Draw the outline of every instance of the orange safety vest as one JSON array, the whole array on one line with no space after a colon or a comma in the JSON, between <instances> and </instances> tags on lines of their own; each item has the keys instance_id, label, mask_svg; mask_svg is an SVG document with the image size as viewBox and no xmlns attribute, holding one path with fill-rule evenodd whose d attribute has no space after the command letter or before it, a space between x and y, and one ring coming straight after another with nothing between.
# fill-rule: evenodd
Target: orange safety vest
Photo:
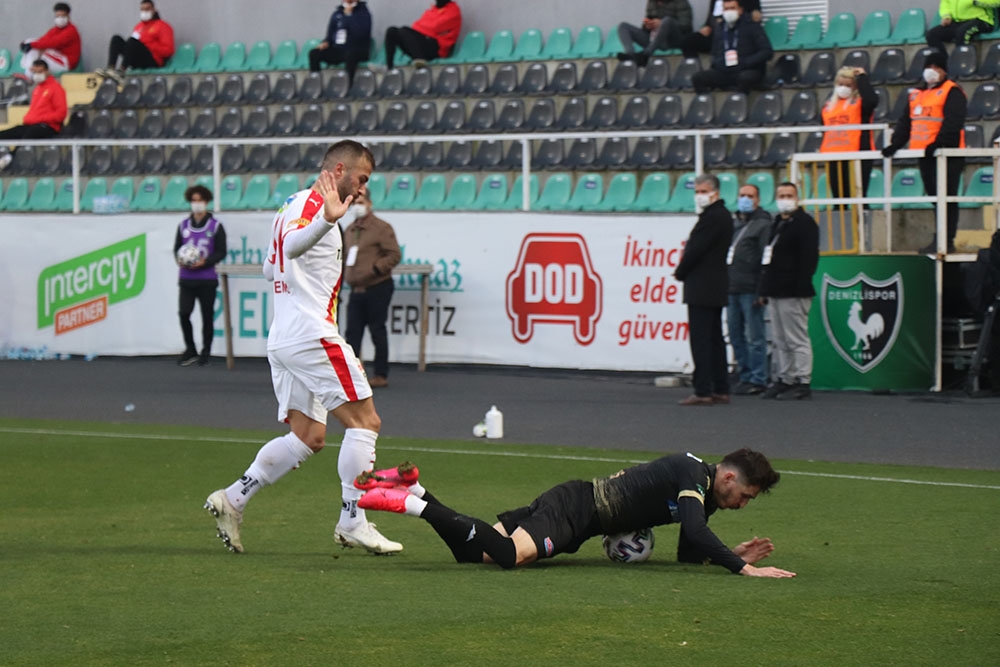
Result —
<instances>
[{"instance_id":1,"label":"orange safety vest","mask_svg":"<svg viewBox=\"0 0 1000 667\"><path fill-rule=\"evenodd\" d=\"M911 122L911 130L909 144L910 149L922 149L935 141L940 131L944 118L944 107L947 96L951 89L957 87L956 83L949 79L938 87L929 89L914 89L909 92L909 107ZM966 147L964 132L964 128L961 132L958 148Z\"/></svg>"},{"instance_id":2,"label":"orange safety vest","mask_svg":"<svg viewBox=\"0 0 1000 667\"><path fill-rule=\"evenodd\" d=\"M861 100L859 96L854 96L844 99L833 99L823 106L822 119L824 125L829 126L855 124L860 124L864 122L861 115ZM862 130L856 130L826 131L819 152L845 152L861 150L872 150L871 137L869 132L869 145L863 149L860 147Z\"/></svg>"}]
</instances>

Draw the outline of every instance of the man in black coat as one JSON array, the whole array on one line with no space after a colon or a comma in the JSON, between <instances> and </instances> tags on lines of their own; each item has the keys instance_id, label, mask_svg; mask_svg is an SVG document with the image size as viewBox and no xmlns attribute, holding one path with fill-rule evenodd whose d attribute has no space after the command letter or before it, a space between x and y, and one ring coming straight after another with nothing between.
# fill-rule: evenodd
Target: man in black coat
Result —
<instances>
[{"instance_id":1,"label":"man in black coat","mask_svg":"<svg viewBox=\"0 0 1000 667\"><path fill-rule=\"evenodd\" d=\"M695 203L699 217L686 243L682 257L674 273L675 278L684 282L683 302L688 305L689 337L694 366L693 381L695 394L681 401L680 405L708 405L729 403L728 374L725 343L722 333L722 310L728 301L728 275L726 259L733 233L732 216L720 198L718 177L702 173L695 180Z\"/></svg>"},{"instance_id":2,"label":"man in black coat","mask_svg":"<svg viewBox=\"0 0 1000 667\"><path fill-rule=\"evenodd\" d=\"M771 231L769 244L765 248L762 259L761 285L758 292L764 302L768 304L774 355L775 381L762 396L784 400L798 400L811 398L810 386L813 356L808 330L809 311L815 294L812 279L818 265L819 253L819 233L816 221L797 204L797 186L786 181L776 188L776 204L779 211Z\"/></svg>"},{"instance_id":3,"label":"man in black coat","mask_svg":"<svg viewBox=\"0 0 1000 667\"><path fill-rule=\"evenodd\" d=\"M712 33L712 67L698 72L692 76L692 84L698 94L706 93L714 89L737 89L747 94L763 82L767 62L773 55L773 48L762 26L745 13L738 0L724 0L722 18Z\"/></svg>"}]
</instances>

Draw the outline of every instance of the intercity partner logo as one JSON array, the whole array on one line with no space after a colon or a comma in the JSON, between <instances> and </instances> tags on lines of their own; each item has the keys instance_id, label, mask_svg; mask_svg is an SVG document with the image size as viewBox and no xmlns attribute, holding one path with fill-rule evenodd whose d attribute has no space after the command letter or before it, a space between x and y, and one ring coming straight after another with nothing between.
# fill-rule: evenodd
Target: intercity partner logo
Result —
<instances>
[{"instance_id":1,"label":"intercity partner logo","mask_svg":"<svg viewBox=\"0 0 1000 667\"><path fill-rule=\"evenodd\" d=\"M848 281L838 281L824 273L821 292L822 320L829 340L840 355L853 367L861 373L866 373L878 365L886 356L895 344L902 320L904 303L903 284L900 272L883 281L872 280L862 271Z\"/></svg>"},{"instance_id":2,"label":"intercity partner logo","mask_svg":"<svg viewBox=\"0 0 1000 667\"><path fill-rule=\"evenodd\" d=\"M139 295L144 289L146 273L146 235L142 234L43 269L38 278L37 309L39 330L54 324L56 336L104 320L107 316L108 306Z\"/></svg>"},{"instance_id":3,"label":"intercity partner logo","mask_svg":"<svg viewBox=\"0 0 1000 667\"><path fill-rule=\"evenodd\" d=\"M602 284L600 276L594 270L584 238L577 234L533 233L523 239L516 266L507 278L506 301L507 313L512 322L514 338L521 343L527 343L533 335L535 323L572 324L575 340L582 345L589 345L594 339L596 322L600 319L602 308Z\"/></svg>"}]
</instances>

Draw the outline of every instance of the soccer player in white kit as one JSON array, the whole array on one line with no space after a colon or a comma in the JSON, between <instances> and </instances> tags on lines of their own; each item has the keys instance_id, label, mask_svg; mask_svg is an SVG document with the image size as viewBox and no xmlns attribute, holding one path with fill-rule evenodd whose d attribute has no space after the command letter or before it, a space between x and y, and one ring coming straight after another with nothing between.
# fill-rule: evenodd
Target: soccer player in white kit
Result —
<instances>
[{"instance_id":1,"label":"soccer player in white kit","mask_svg":"<svg viewBox=\"0 0 1000 667\"><path fill-rule=\"evenodd\" d=\"M363 192L374 165L372 153L360 143L348 140L333 144L325 155L320 175L313 187L294 194L282 206L274 217L271 247L264 265L264 276L272 283L275 297L274 314L267 346L274 390L279 405L278 419L289 424L290 432L265 444L243 476L226 488L211 493L204 506L216 517L218 535L232 552L243 553L240 531L245 504L263 487L272 484L325 446L327 412L331 412L346 429L337 462L342 491L342 510L333 536L343 547L361 547L376 554L402 551L402 545L383 537L356 504L362 493L352 483L360 473L374 469L376 441L381 424L362 365L340 334L336 324L337 300L341 284L343 241L338 222L358 194Z\"/></svg>"}]
</instances>

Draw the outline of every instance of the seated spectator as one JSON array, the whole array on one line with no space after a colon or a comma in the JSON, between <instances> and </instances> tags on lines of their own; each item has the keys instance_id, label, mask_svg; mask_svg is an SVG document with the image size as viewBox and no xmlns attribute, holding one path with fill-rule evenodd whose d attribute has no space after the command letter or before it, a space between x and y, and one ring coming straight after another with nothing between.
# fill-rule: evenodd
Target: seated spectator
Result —
<instances>
[{"instance_id":1,"label":"seated spectator","mask_svg":"<svg viewBox=\"0 0 1000 667\"><path fill-rule=\"evenodd\" d=\"M457 41L462 21L460 9L456 3L451 0L435 0L435 6L430 8L410 27L389 27L385 35L386 65L389 70L393 68L396 49L398 48L413 59L414 66L418 68L426 67L427 61L448 56Z\"/></svg>"},{"instance_id":2,"label":"seated spectator","mask_svg":"<svg viewBox=\"0 0 1000 667\"><path fill-rule=\"evenodd\" d=\"M56 78L50 75L48 64L44 59L38 59L31 66L31 75L35 84L27 114L23 117L23 124L0 132L0 139L18 140L51 138L60 132L68 111L65 91ZM13 154L16 148L0 156L0 170L6 169L13 160Z\"/></svg>"},{"instance_id":3,"label":"seated spectator","mask_svg":"<svg viewBox=\"0 0 1000 667\"><path fill-rule=\"evenodd\" d=\"M988 33L993 30L996 10L1000 5L1000 0L941 0L939 8L941 23L927 30L926 37L928 46L944 52L944 43L949 42L959 45L967 45L981 33Z\"/></svg>"},{"instance_id":4,"label":"seated spectator","mask_svg":"<svg viewBox=\"0 0 1000 667\"><path fill-rule=\"evenodd\" d=\"M352 82L359 62L368 60L370 49L372 20L366 2L357 0L345 0L331 16L325 40L309 52L310 71L316 72L321 70L321 62L332 65L344 63L350 81Z\"/></svg>"},{"instance_id":5,"label":"seated spectator","mask_svg":"<svg viewBox=\"0 0 1000 667\"><path fill-rule=\"evenodd\" d=\"M641 27L625 22L619 23L618 32L624 51L617 56L620 61L635 60L639 66L645 66L655 51L678 48L683 36L692 31L692 11L688 0L648 0L645 15ZM635 43L644 48L639 54L635 53Z\"/></svg>"},{"instance_id":6,"label":"seated spectator","mask_svg":"<svg viewBox=\"0 0 1000 667\"><path fill-rule=\"evenodd\" d=\"M697 57L699 53L711 53L713 28L722 20L723 4L722 0L708 0L708 15L704 24L698 31L691 32L682 38L680 47L685 58ZM750 13L754 21L759 23L762 19L760 0L743 0L741 4L744 10Z\"/></svg>"},{"instance_id":7,"label":"seated spectator","mask_svg":"<svg viewBox=\"0 0 1000 667\"><path fill-rule=\"evenodd\" d=\"M127 40L119 35L113 36L110 43L107 69L97 69L98 76L114 78L119 84L123 82L125 73L129 68L150 69L162 67L175 51L173 29L169 24L161 19L152 0L141 0L140 5L140 22L135 27Z\"/></svg>"},{"instance_id":8,"label":"seated spectator","mask_svg":"<svg viewBox=\"0 0 1000 667\"><path fill-rule=\"evenodd\" d=\"M79 64L81 53L81 39L76 27L70 21L70 5L61 2L54 5L54 27L50 28L41 38L24 40L19 46L22 52L21 67L24 72L24 78L30 78L33 65L36 60L42 59L47 63L49 72L54 75L73 70Z\"/></svg>"},{"instance_id":9,"label":"seated spectator","mask_svg":"<svg viewBox=\"0 0 1000 667\"><path fill-rule=\"evenodd\" d=\"M692 83L697 93L704 93L714 89L738 89L745 93L758 86L763 80L767 61L773 56L773 48L760 23L754 22L749 14L744 14L738 0L723 0L723 18L713 31L711 68L695 73L692 78Z\"/></svg>"}]
</instances>

